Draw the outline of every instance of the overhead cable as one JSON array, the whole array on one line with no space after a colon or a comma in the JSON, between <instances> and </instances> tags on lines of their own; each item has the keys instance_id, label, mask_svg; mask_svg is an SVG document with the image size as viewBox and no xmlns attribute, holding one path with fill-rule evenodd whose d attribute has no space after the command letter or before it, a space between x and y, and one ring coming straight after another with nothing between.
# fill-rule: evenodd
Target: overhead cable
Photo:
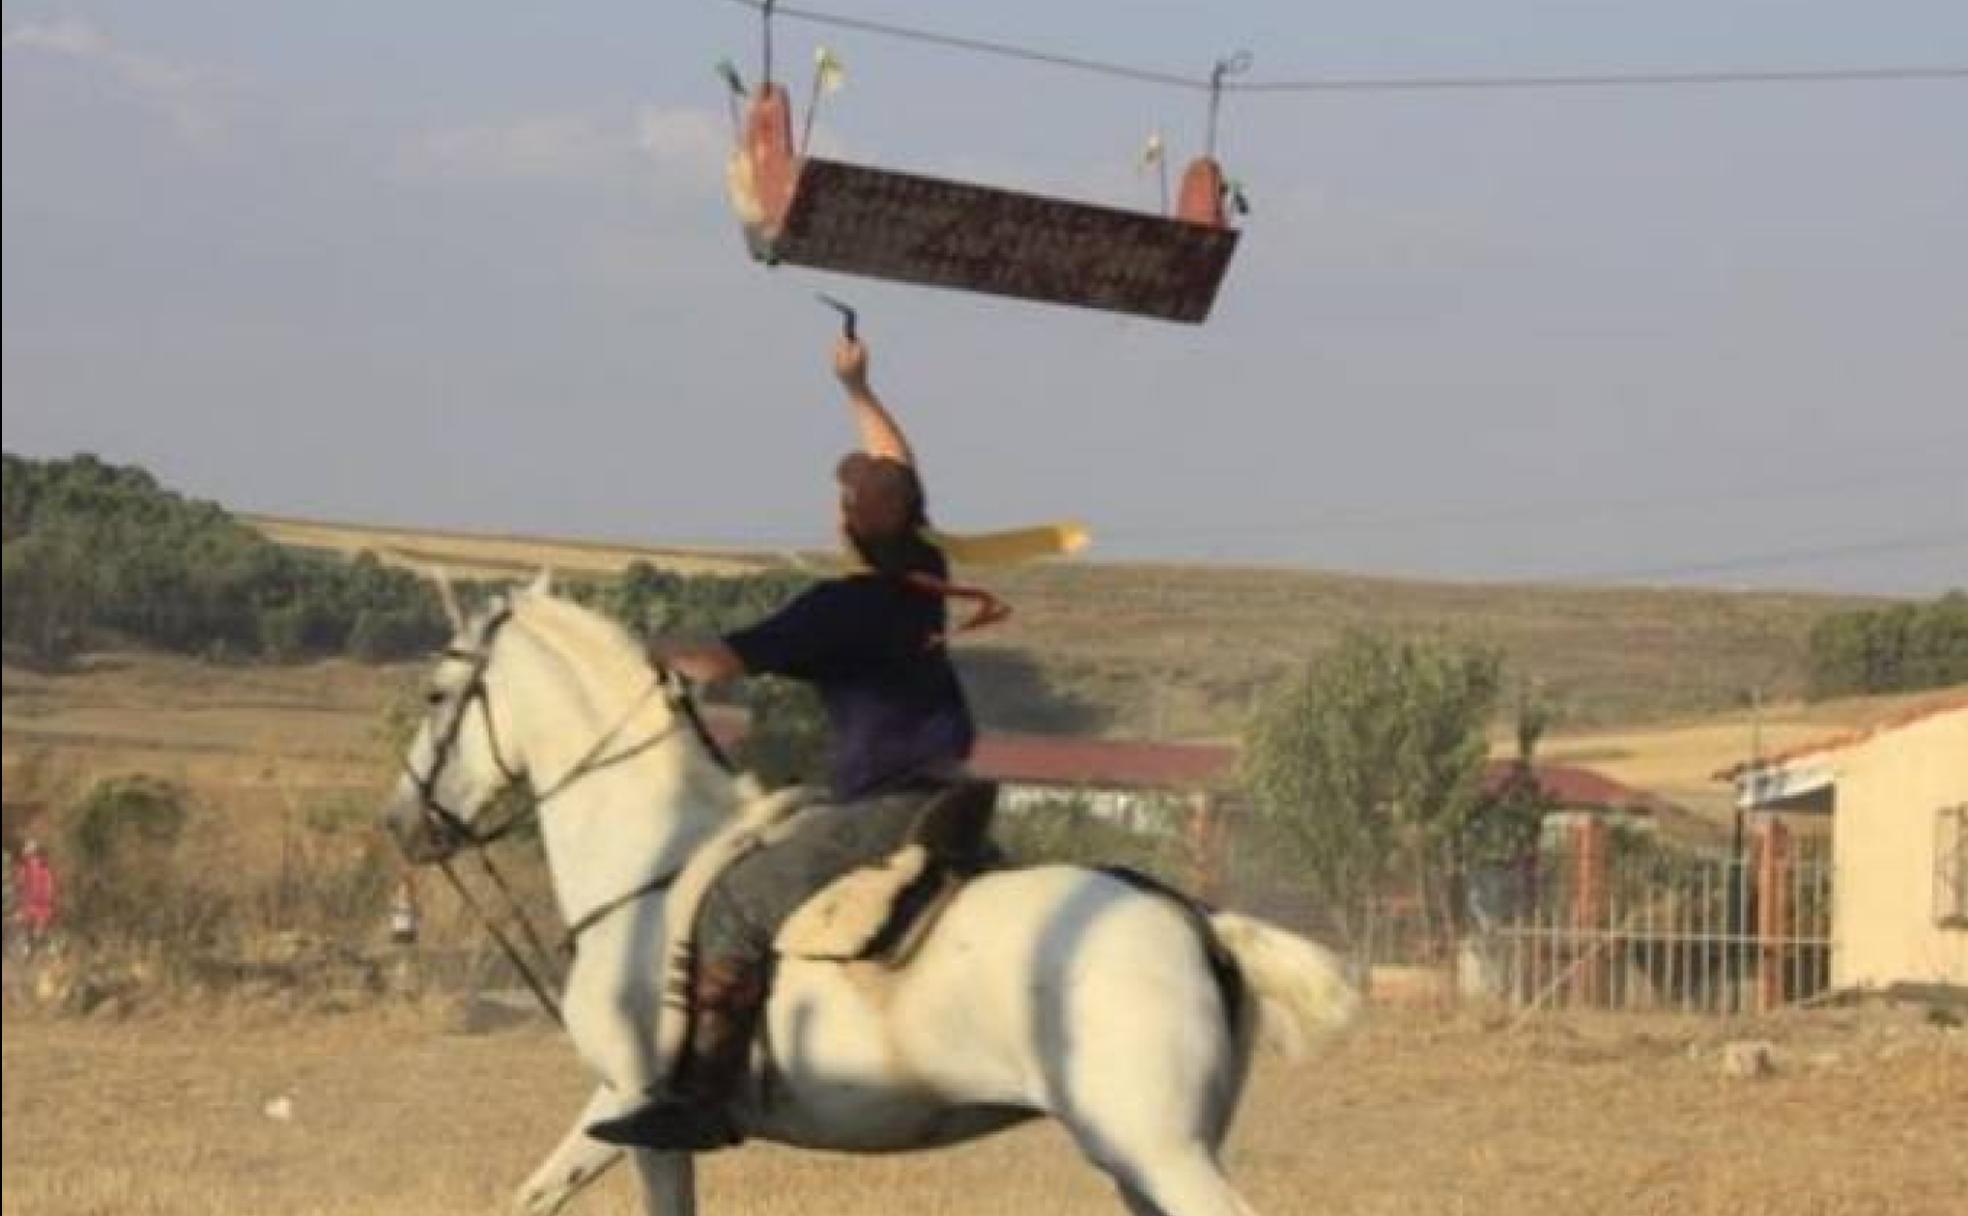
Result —
<instances>
[{"instance_id":1,"label":"overhead cable","mask_svg":"<svg viewBox=\"0 0 1968 1216\"><path fill-rule=\"evenodd\" d=\"M1968 64L1837 66L1771 69L1733 68L1682 71L1424 75L1377 77L1327 76L1290 79L1221 81L1221 92L1268 94L1361 92L1405 92L1649 87L1688 87L1775 84L1928 82L1968 80ZM729 0L734 4L776 17L932 46L958 52L1004 58L1158 86L1210 93L1213 83L1207 75L1192 75L888 22L761 0Z\"/></svg>"}]
</instances>

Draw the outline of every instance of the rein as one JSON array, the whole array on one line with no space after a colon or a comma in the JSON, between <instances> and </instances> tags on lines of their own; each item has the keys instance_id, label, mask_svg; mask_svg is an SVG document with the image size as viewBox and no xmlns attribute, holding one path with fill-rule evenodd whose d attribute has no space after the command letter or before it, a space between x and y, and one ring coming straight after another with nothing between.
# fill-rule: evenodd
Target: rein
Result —
<instances>
[{"instance_id":1,"label":"rein","mask_svg":"<svg viewBox=\"0 0 1968 1216\"><path fill-rule=\"evenodd\" d=\"M435 785L455 752L468 714L475 704L481 715L494 762L505 781L500 792L525 786L527 775L507 762L491 709L486 673L497 634L512 618L512 609L505 607L489 620L476 651L446 650L445 657L471 664L471 671L457 710L433 747L433 760L427 772L418 774L403 756L400 766L417 791L423 817L448 851L436 861L440 870L554 1023L565 1026L563 1013L545 977L554 957L500 870L492 862L488 847L540 815L545 804L587 776L629 761L657 747L686 725L718 766L729 774L737 770L710 731L686 679L659 661L652 682L560 778L544 790L530 792L522 807L490 830L481 829L440 802ZM451 857L463 849L472 851L505 903L504 921L517 922L532 956L531 961L459 876ZM581 934L619 910L668 887L681 871L680 865L589 911L571 925L562 939L560 954L572 955ZM672 713L672 721L649 736L616 752L608 751L650 698L660 691Z\"/></svg>"}]
</instances>

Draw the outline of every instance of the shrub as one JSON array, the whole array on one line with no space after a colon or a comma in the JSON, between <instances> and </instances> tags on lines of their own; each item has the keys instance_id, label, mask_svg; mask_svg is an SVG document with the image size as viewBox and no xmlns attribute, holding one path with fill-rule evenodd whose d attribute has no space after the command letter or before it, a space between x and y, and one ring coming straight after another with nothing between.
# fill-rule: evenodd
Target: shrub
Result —
<instances>
[{"instance_id":1,"label":"shrub","mask_svg":"<svg viewBox=\"0 0 1968 1216\"><path fill-rule=\"evenodd\" d=\"M95 785L73 808L67 820L62 921L79 939L96 944L142 944L193 947L212 941L233 911L228 897L212 887L185 879L176 855L189 816L180 791L164 781L141 775L108 779Z\"/></svg>"}]
</instances>

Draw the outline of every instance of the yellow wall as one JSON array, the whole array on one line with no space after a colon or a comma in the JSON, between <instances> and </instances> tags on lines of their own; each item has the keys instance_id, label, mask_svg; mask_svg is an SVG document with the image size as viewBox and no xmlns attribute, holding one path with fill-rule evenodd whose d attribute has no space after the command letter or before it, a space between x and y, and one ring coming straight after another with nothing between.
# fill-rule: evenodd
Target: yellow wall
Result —
<instances>
[{"instance_id":1,"label":"yellow wall","mask_svg":"<svg viewBox=\"0 0 1968 1216\"><path fill-rule=\"evenodd\" d=\"M1837 774L1834 828L1834 986L1884 985L1899 982L1939 982L1968 986L1968 929L1939 927L1934 916L1938 810L1968 802L1968 708L1948 711L1879 735L1827 758Z\"/></svg>"}]
</instances>

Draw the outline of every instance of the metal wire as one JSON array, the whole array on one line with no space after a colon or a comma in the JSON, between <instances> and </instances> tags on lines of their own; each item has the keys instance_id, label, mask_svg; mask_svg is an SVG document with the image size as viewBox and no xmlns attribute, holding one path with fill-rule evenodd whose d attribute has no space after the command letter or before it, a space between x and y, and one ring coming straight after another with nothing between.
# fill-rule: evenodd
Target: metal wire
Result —
<instances>
[{"instance_id":1,"label":"metal wire","mask_svg":"<svg viewBox=\"0 0 1968 1216\"><path fill-rule=\"evenodd\" d=\"M1869 83L1968 80L1968 65L1939 64L1775 69L1716 69L1687 71L1365 77L1315 77L1221 83L1221 91L1278 94L1352 92L1406 92L1574 88L1691 87L1758 84ZM1205 92L1214 92L1212 79L1000 41L985 39L760 0L729 0L743 7L809 23L928 45L954 51L1005 58L1145 84Z\"/></svg>"}]
</instances>

